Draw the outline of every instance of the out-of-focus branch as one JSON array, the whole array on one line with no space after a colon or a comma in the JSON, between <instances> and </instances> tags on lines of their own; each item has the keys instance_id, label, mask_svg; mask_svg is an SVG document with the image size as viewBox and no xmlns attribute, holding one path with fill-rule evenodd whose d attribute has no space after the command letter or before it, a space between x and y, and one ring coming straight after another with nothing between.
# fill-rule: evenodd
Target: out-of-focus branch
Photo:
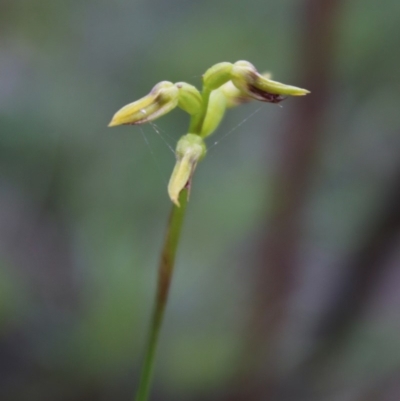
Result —
<instances>
[{"instance_id":1,"label":"out-of-focus branch","mask_svg":"<svg viewBox=\"0 0 400 401\"><path fill-rule=\"evenodd\" d=\"M320 336L324 339L324 345L317 354L324 354L323 349L328 350L342 342L350 327L361 311L374 291L378 281L386 273L385 264L386 260L394 249L400 234L400 170L396 181L390 191L382 211L379 217L367 232L367 236L361 246L350 260L348 266L349 275L338 301L325 316L321 326Z\"/></svg>"},{"instance_id":2,"label":"out-of-focus branch","mask_svg":"<svg viewBox=\"0 0 400 401\"><path fill-rule=\"evenodd\" d=\"M287 300L292 288L292 282L296 265L297 241L299 237L299 213L303 208L305 197L309 189L310 174L313 169L315 152L317 147L329 94L329 84L334 55L335 29L341 3L341 0L305 0L302 6L303 20L299 43L301 59L299 61L300 85L312 91L311 95L296 104L291 118L282 135L283 146L276 177L277 187L274 194L273 216L268 210L259 246L259 252L262 263L255 273L255 281L254 304L249 323L247 344L244 348L240 380L236 380L229 400L267 399L266 394L272 395L277 381L276 373L279 356L276 348L280 327L285 314ZM255 377L255 370L262 374Z\"/></svg>"},{"instance_id":3,"label":"out-of-focus branch","mask_svg":"<svg viewBox=\"0 0 400 401\"><path fill-rule=\"evenodd\" d=\"M387 273L387 260L391 255L397 244L400 234L400 169L393 185L387 196L381 212L368 230L366 230L367 235L359 248L349 260L346 270L349 276L345 279L340 295L330 308L319 325L318 340L313 350L309 356L293 375L290 380L294 385L292 392L293 399L300 400L312 400L311 395L314 391L315 384L320 380L322 368L334 358L345 343L352 331L354 325L375 291L377 282Z\"/></svg>"},{"instance_id":4,"label":"out-of-focus branch","mask_svg":"<svg viewBox=\"0 0 400 401\"><path fill-rule=\"evenodd\" d=\"M381 380L376 383L371 384L360 396L356 401L383 401L396 400L400 399L400 367L399 365L393 373Z\"/></svg>"}]
</instances>

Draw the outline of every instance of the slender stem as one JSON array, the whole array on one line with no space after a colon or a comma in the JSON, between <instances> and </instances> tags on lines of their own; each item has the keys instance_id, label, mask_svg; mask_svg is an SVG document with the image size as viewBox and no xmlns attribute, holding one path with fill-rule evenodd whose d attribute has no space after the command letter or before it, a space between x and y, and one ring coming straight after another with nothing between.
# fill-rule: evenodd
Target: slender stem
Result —
<instances>
[{"instance_id":1,"label":"slender stem","mask_svg":"<svg viewBox=\"0 0 400 401\"><path fill-rule=\"evenodd\" d=\"M190 125L189 128L189 132L191 133L195 133L200 135L205 118L207 114L208 105L211 92L208 88L203 88L202 94L203 104L202 108L202 112L192 117Z\"/></svg>"},{"instance_id":2,"label":"slender stem","mask_svg":"<svg viewBox=\"0 0 400 401\"><path fill-rule=\"evenodd\" d=\"M174 268L176 252L180 237L181 230L187 204L188 190L184 189L180 194L179 200L181 207L173 206L170 216L166 235L160 261L158 276L158 283L155 303L150 328L149 336L140 378L139 385L135 401L147 401L149 396L154 367L156 350L168 297L169 290Z\"/></svg>"},{"instance_id":3,"label":"slender stem","mask_svg":"<svg viewBox=\"0 0 400 401\"><path fill-rule=\"evenodd\" d=\"M149 396L154 367L157 346L166 306L175 263L175 258L188 199L189 189L185 188L180 194L179 199L180 207L174 205L171 212L168 224L167 231L161 257L158 274L158 281L156 297L145 355L140 377L138 390L136 396L135 401L147 401ZM201 112L193 116L190 122L189 132L192 133L200 134L207 112L211 91L205 88L202 93L203 105Z\"/></svg>"}]
</instances>

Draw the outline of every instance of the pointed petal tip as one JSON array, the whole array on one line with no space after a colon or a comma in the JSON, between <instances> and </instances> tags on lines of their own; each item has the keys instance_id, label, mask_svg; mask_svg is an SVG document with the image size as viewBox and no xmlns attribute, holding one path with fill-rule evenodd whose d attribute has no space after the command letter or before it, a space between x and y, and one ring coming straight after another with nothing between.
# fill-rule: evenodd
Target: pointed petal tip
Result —
<instances>
[{"instance_id":1,"label":"pointed petal tip","mask_svg":"<svg viewBox=\"0 0 400 401\"><path fill-rule=\"evenodd\" d=\"M172 198L171 196L171 201L173 202L176 207L180 208L180 204L178 198Z\"/></svg>"},{"instance_id":2,"label":"pointed petal tip","mask_svg":"<svg viewBox=\"0 0 400 401\"><path fill-rule=\"evenodd\" d=\"M122 124L121 120L118 118L116 118L116 115L114 115L108 125L108 127L112 127L117 126Z\"/></svg>"},{"instance_id":3,"label":"pointed petal tip","mask_svg":"<svg viewBox=\"0 0 400 401\"><path fill-rule=\"evenodd\" d=\"M168 193L169 197L172 202L176 207L180 207L179 198L180 191L177 193L169 187L168 189Z\"/></svg>"},{"instance_id":4,"label":"pointed petal tip","mask_svg":"<svg viewBox=\"0 0 400 401\"><path fill-rule=\"evenodd\" d=\"M293 91L293 93L290 93L290 96L303 96L307 95L311 93L310 91L304 89L300 89L300 90Z\"/></svg>"}]
</instances>

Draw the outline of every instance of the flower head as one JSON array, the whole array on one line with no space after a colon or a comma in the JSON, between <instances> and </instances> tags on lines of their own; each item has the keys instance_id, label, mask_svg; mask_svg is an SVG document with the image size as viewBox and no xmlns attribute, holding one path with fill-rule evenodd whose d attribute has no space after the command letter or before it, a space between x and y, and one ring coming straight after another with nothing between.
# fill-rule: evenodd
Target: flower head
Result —
<instances>
[{"instance_id":1,"label":"flower head","mask_svg":"<svg viewBox=\"0 0 400 401\"><path fill-rule=\"evenodd\" d=\"M192 177L198 162L206 155L206 147L204 139L213 133L222 120L227 109L252 100L275 103L279 103L287 96L302 96L308 94L307 90L273 81L270 74L260 74L252 64L246 61L237 61L236 63L224 62L215 64L203 74L203 88L201 93L197 88L185 82L174 83L167 81L163 81L154 86L150 93L142 98L121 108L113 117L109 125L111 127L119 125L137 125L152 121L179 107L191 116L189 133L183 136L178 142L176 150L176 162L168 186L168 193L173 203L179 207L179 198L181 191L185 188L190 188Z\"/></svg>"}]
</instances>

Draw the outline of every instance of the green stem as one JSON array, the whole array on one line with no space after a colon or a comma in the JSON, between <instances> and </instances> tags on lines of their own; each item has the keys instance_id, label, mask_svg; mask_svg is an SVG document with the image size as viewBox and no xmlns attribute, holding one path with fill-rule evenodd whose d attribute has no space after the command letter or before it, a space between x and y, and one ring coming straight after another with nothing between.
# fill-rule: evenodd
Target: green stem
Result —
<instances>
[{"instance_id":1,"label":"green stem","mask_svg":"<svg viewBox=\"0 0 400 401\"><path fill-rule=\"evenodd\" d=\"M146 351L140 377L139 386L135 401L147 401L149 396L154 367L155 357L158 341L168 297L169 290L174 268L176 252L180 238L181 230L187 204L188 190L184 189L180 194L179 201L181 206L178 207L174 205L171 212L161 257L158 274L158 282L155 305L154 307Z\"/></svg>"},{"instance_id":2,"label":"green stem","mask_svg":"<svg viewBox=\"0 0 400 401\"><path fill-rule=\"evenodd\" d=\"M161 256L158 274L158 282L155 305L153 312L144 360L139 381L139 387L136 396L135 401L147 401L149 396L154 367L157 346L166 306L175 263L175 258L188 199L188 189L186 188L180 192L179 201L180 207L174 205L171 212L168 224L167 232ZM200 113L192 117L189 128L189 132L200 135L201 131L207 112L211 91L205 88L202 93L203 102L203 106Z\"/></svg>"},{"instance_id":3,"label":"green stem","mask_svg":"<svg viewBox=\"0 0 400 401\"><path fill-rule=\"evenodd\" d=\"M199 135L200 135L205 118L207 114L208 105L211 92L208 88L203 88L202 95L203 102L202 109L201 113L198 114L192 118L189 128L189 133L195 133Z\"/></svg>"}]
</instances>

